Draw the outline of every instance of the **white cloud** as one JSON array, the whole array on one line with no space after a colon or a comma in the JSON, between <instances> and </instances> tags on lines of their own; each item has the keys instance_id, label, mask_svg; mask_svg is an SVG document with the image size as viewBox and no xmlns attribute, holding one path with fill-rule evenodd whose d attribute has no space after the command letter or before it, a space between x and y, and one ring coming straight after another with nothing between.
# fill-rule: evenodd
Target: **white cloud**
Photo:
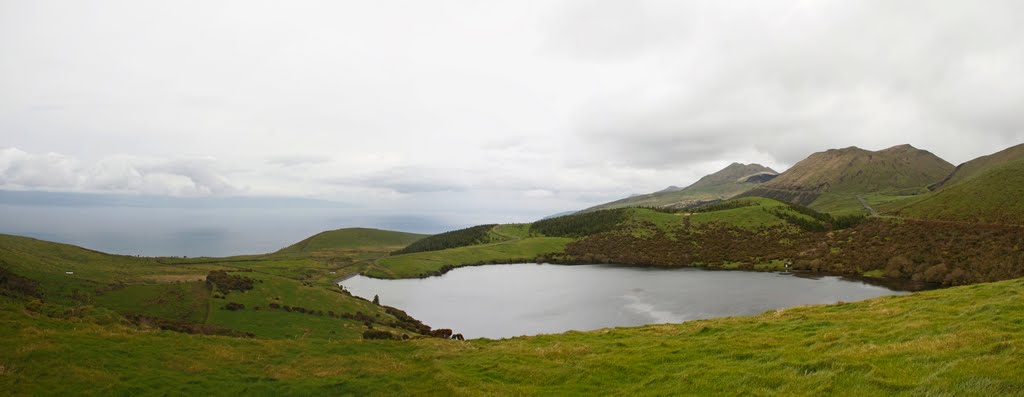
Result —
<instances>
[{"instance_id":1,"label":"white cloud","mask_svg":"<svg viewBox=\"0 0 1024 397\"><path fill-rule=\"evenodd\" d=\"M101 159L93 164L85 163L74 157L55 153L37 154L28 153L17 148L0 148L0 188L17 189L39 189L61 191L124 192L160 195L185 196L202 196L235 194L242 193L240 189L232 185L228 178L218 172L216 162L211 159L183 159L173 160L116 156Z\"/></svg>"},{"instance_id":2,"label":"white cloud","mask_svg":"<svg viewBox=\"0 0 1024 397\"><path fill-rule=\"evenodd\" d=\"M907 142L957 163L1024 141L1024 124L1018 110L1024 99L1023 3L1009 0L957 1L804 1L532 0L511 2L431 1L326 2L310 0L276 4L229 0L193 2L41 1L0 3L0 142L0 183L4 188L136 192L176 195L267 194L325 198L401 210L463 212L485 211L511 216L544 215L691 182L734 161L760 163L781 170L815 150L854 145L876 149Z\"/></svg>"}]
</instances>

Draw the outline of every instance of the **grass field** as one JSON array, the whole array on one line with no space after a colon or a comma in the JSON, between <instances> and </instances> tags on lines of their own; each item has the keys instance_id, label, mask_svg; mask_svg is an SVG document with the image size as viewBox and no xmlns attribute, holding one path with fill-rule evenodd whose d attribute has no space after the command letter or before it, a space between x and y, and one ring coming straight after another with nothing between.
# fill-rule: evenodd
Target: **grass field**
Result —
<instances>
[{"instance_id":1,"label":"grass field","mask_svg":"<svg viewBox=\"0 0 1024 397\"><path fill-rule=\"evenodd\" d=\"M199 323L206 323L209 310L209 304L210 292L203 281L192 281L180 283L128 285L98 296L92 301L95 305L108 308L123 314L138 315Z\"/></svg>"},{"instance_id":2,"label":"grass field","mask_svg":"<svg viewBox=\"0 0 1024 397\"><path fill-rule=\"evenodd\" d=\"M364 272L368 276L380 278L413 278L436 273L446 266L456 267L471 264L504 262L511 263L531 261L540 255L563 252L565 246L573 239L552 237L532 237L504 242L460 247L438 251L421 252L381 258Z\"/></svg>"},{"instance_id":3,"label":"grass field","mask_svg":"<svg viewBox=\"0 0 1024 397\"><path fill-rule=\"evenodd\" d=\"M371 260L381 256L390 245L366 246L366 239L354 244L339 244L346 249L338 250L326 245L318 252L273 254L226 258L145 258L111 255L72 246L13 236L0 236L0 265L18 275L35 281L45 302L60 311L59 306L78 307L93 307L131 316L135 315L221 327L253 334L261 338L360 339L366 321L339 317L343 314L363 313L373 318L376 328L403 333L387 326L394 318L377 305L343 293L332 281L362 268L361 260ZM211 289L204 280L210 270L224 270L256 281L254 288L245 292L234 291L228 292ZM314 314L270 309L270 304L308 309ZM243 310L224 310L229 302L245 305ZM366 247L367 251L354 250L355 246ZM363 259L358 252L370 255ZM380 244L393 244L383 239Z\"/></svg>"},{"instance_id":4,"label":"grass field","mask_svg":"<svg viewBox=\"0 0 1024 397\"><path fill-rule=\"evenodd\" d=\"M754 228L766 226L786 225L785 221L765 211L765 209L783 209L787 206L780 202L774 200L761 198L746 198L741 200L757 203L756 205L717 211L700 213L696 213L690 216L690 221L696 225L712 223L716 222L723 223L742 228Z\"/></svg>"},{"instance_id":5,"label":"grass field","mask_svg":"<svg viewBox=\"0 0 1024 397\"><path fill-rule=\"evenodd\" d=\"M0 388L14 395L206 394L463 395L904 395L1020 395L1024 390L1024 279L853 302L786 309L753 316L519 338L500 340L447 341L434 339L405 341L328 340L316 338L244 339L183 334L98 323L90 318L62 320L28 312L21 304L0 296L0 371Z\"/></svg>"},{"instance_id":6,"label":"grass field","mask_svg":"<svg viewBox=\"0 0 1024 397\"><path fill-rule=\"evenodd\" d=\"M931 219L962 222L997 223L1012 224L1024 224L1024 160L1018 160L997 167L953 185L941 189L893 211L901 216L919 219Z\"/></svg>"}]
</instances>

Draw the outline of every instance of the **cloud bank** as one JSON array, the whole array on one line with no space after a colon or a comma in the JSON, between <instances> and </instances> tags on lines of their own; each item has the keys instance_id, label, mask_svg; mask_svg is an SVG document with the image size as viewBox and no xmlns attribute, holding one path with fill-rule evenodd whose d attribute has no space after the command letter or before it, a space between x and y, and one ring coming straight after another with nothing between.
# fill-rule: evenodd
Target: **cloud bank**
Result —
<instances>
[{"instance_id":1,"label":"cloud bank","mask_svg":"<svg viewBox=\"0 0 1024 397\"><path fill-rule=\"evenodd\" d=\"M732 162L756 162L782 170L814 151L855 145L874 150L907 142L959 163L1024 141L1024 73L1024 26L1019 23L1024 4L1010 0L956 1L657 1L568 0L489 3L456 0L431 2L389 0L369 3L298 1L285 4L227 0L207 2L91 1L0 2L0 148L0 188L138 193L185 196L277 195L324 198L407 212L434 210L445 214L488 213L500 219L523 220L674 185L683 186Z\"/></svg>"}]
</instances>

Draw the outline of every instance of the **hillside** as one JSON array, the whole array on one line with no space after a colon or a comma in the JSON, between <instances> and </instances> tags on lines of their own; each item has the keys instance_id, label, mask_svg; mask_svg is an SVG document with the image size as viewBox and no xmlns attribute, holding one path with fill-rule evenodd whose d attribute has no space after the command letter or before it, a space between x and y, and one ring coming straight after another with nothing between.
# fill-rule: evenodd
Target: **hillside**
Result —
<instances>
[{"instance_id":1,"label":"hillside","mask_svg":"<svg viewBox=\"0 0 1024 397\"><path fill-rule=\"evenodd\" d=\"M939 182L928 187L929 189L935 190L954 185L990 170L1014 161L1024 160L1024 144L1019 144L998 152L971 160L960 165L948 176Z\"/></svg>"},{"instance_id":2,"label":"hillside","mask_svg":"<svg viewBox=\"0 0 1024 397\"><path fill-rule=\"evenodd\" d=\"M863 302L791 308L750 316L508 339L458 341L431 339L400 341L367 341L343 339L278 338L274 339L192 335L157 330L81 314L69 319L39 313L29 305L0 295L0 352L0 388L14 395L222 394L287 395L483 395L895 395L1018 395L1024 392L1024 369L1019 365L1024 342L1024 280L1001 282L872 299Z\"/></svg>"},{"instance_id":3,"label":"hillside","mask_svg":"<svg viewBox=\"0 0 1024 397\"><path fill-rule=\"evenodd\" d=\"M927 187L943 179L953 171L953 165L927 151L921 150L909 145L901 145L878 151L871 151L853 147L829 150L812 154L772 180L743 194L745 196L763 196L803 205L811 205L822 193L847 194L874 193L903 194L921 193Z\"/></svg>"},{"instance_id":4,"label":"hillside","mask_svg":"<svg viewBox=\"0 0 1024 397\"><path fill-rule=\"evenodd\" d=\"M394 311L352 296L338 289L332 279L352 269L353 259L345 256L331 256L328 261L297 255L278 256L266 255L225 258L149 258L106 254L74 246L9 235L0 235L0 295L33 302L32 310L44 315L75 319L82 316L99 318L116 323L204 335L244 336L262 338L360 339L368 323L378 329L400 334L418 335L428 331L422 325ZM350 247L364 244L365 240L342 244Z\"/></svg>"},{"instance_id":5,"label":"hillside","mask_svg":"<svg viewBox=\"0 0 1024 397\"><path fill-rule=\"evenodd\" d=\"M703 177L696 182L684 188L672 186L661 191L648 194L634 196L589 208L583 211L592 211L630 207L662 207L667 206L684 207L698 203L726 199L755 187L773 178L778 173L770 168L757 164L746 164L734 163L719 171Z\"/></svg>"},{"instance_id":6,"label":"hillside","mask_svg":"<svg viewBox=\"0 0 1024 397\"><path fill-rule=\"evenodd\" d=\"M280 253L311 252L328 249L362 249L372 247L386 250L402 248L429 235L365 228L344 228L319 233L278 251Z\"/></svg>"},{"instance_id":7,"label":"hillside","mask_svg":"<svg viewBox=\"0 0 1024 397\"><path fill-rule=\"evenodd\" d=\"M969 178L951 179L952 183L894 212L899 216L912 218L967 222L994 223L1024 225L1024 159L998 165Z\"/></svg>"}]
</instances>

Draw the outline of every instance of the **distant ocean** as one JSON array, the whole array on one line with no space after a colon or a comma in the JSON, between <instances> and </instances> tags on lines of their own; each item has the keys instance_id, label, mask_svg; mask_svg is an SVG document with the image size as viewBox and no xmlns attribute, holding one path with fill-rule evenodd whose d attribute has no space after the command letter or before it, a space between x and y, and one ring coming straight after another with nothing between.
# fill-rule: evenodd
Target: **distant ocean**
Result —
<instances>
[{"instance_id":1,"label":"distant ocean","mask_svg":"<svg viewBox=\"0 0 1024 397\"><path fill-rule=\"evenodd\" d=\"M368 227L424 233L434 233L458 227L428 217L393 214L372 214L360 209L323 201L298 199L253 198L184 199L157 197L0 191L0 233L20 235L75 245L110 253L150 256L224 256L273 252L321 231L347 227Z\"/></svg>"}]
</instances>

